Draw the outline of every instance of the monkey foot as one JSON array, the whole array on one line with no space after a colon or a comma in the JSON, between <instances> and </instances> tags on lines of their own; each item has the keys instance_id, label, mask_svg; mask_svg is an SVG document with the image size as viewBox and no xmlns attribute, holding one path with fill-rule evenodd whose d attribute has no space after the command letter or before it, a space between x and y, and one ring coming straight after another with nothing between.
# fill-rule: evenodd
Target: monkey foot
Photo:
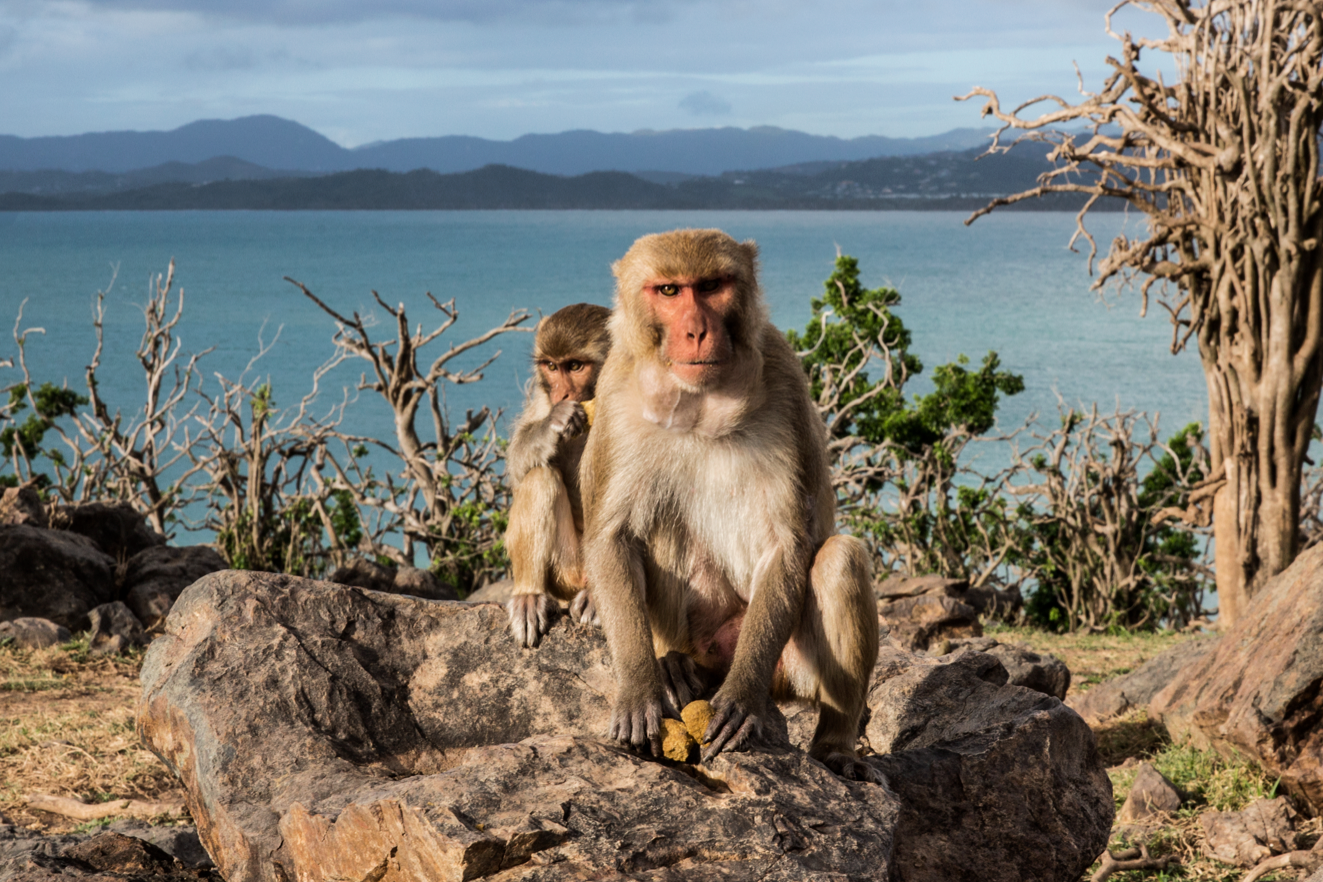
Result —
<instances>
[{"instance_id":1,"label":"monkey foot","mask_svg":"<svg viewBox=\"0 0 1323 882\"><path fill-rule=\"evenodd\" d=\"M887 787L887 780L878 770L851 753L833 751L815 757L841 778L848 780L871 783Z\"/></svg>"},{"instance_id":2,"label":"monkey foot","mask_svg":"<svg viewBox=\"0 0 1323 882\"><path fill-rule=\"evenodd\" d=\"M578 592L571 603L570 614L572 621L580 624L597 626L601 625L596 606L589 591L585 589Z\"/></svg>"},{"instance_id":3,"label":"monkey foot","mask_svg":"<svg viewBox=\"0 0 1323 882\"><path fill-rule=\"evenodd\" d=\"M534 595L517 595L508 600L507 607L512 634L520 646L535 647L540 643L541 638L550 628L559 605L552 598L544 594Z\"/></svg>"}]
</instances>

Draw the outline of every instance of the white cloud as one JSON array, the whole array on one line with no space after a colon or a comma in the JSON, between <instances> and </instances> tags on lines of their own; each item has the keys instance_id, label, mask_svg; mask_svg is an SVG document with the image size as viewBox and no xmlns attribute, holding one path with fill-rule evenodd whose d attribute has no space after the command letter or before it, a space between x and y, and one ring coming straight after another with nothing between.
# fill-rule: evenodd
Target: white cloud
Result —
<instances>
[{"instance_id":1,"label":"white cloud","mask_svg":"<svg viewBox=\"0 0 1323 882\"><path fill-rule=\"evenodd\" d=\"M681 99L678 106L683 110L695 116L727 116L731 114L733 109L731 103L707 90L702 90L690 93Z\"/></svg>"}]
</instances>

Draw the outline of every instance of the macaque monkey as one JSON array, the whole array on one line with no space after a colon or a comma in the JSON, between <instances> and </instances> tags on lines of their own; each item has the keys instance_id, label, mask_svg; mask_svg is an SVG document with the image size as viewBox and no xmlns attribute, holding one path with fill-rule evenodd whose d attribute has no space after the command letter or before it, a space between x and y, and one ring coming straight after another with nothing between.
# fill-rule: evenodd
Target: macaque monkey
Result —
<instances>
[{"instance_id":1,"label":"macaque monkey","mask_svg":"<svg viewBox=\"0 0 1323 882\"><path fill-rule=\"evenodd\" d=\"M760 742L770 700L808 700L821 711L809 754L846 779L881 781L880 776L856 756L858 730L878 646L878 622L866 546L857 538L835 534L835 507L822 420L812 405L805 373L785 337L771 324L756 276L757 245L739 242L719 230L682 230L641 237L613 267L618 289L610 326L613 347L598 381L594 424L579 472L585 510L584 561L618 681L609 735L627 745L661 755L661 720L717 684L703 758Z\"/></svg>"},{"instance_id":2,"label":"macaque monkey","mask_svg":"<svg viewBox=\"0 0 1323 882\"><path fill-rule=\"evenodd\" d=\"M571 615L577 622L596 622L597 614L586 589L579 551L583 524L578 475L589 419L583 403L593 399L597 377L610 345L607 323L611 311L599 305L581 303L565 307L538 323L533 350L535 376L526 405L515 425L506 458L506 469L514 487L506 541L512 564L513 596L507 605L512 632L520 645L536 647L552 623L557 598L572 602Z\"/></svg>"}]
</instances>

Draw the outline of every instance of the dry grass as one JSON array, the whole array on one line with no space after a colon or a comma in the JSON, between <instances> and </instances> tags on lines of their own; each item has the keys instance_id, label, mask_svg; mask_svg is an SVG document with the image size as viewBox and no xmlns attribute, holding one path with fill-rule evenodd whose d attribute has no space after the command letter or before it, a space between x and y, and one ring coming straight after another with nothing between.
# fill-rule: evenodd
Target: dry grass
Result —
<instances>
[{"instance_id":1,"label":"dry grass","mask_svg":"<svg viewBox=\"0 0 1323 882\"><path fill-rule=\"evenodd\" d=\"M1021 627L989 624L986 633L1004 643L1026 643L1037 651L1051 654L1063 660L1072 673L1070 694L1084 692L1091 686L1130 672L1166 649L1201 635L1172 632L1124 632L1101 634L1061 634Z\"/></svg>"},{"instance_id":2,"label":"dry grass","mask_svg":"<svg viewBox=\"0 0 1323 882\"><path fill-rule=\"evenodd\" d=\"M141 744L134 731L134 710L139 693L138 676L142 654L96 659L87 657L85 638L63 646L33 652L0 644L0 813L13 823L50 833L74 830L80 823L57 815L29 810L22 800L27 793L40 792L95 802L118 798L157 799L178 794L175 780L164 764Z\"/></svg>"}]
</instances>

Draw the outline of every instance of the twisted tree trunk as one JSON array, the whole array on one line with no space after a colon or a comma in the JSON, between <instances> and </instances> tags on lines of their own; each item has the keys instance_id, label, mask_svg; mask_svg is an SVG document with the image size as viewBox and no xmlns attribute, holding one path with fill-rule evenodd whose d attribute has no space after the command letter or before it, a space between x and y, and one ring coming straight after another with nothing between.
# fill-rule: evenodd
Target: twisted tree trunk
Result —
<instances>
[{"instance_id":1,"label":"twisted tree trunk","mask_svg":"<svg viewBox=\"0 0 1323 882\"><path fill-rule=\"evenodd\" d=\"M1054 144L1055 169L1040 178L1040 187L995 201L970 221L996 207L1051 192L1089 193L1076 236L1089 240L1092 263L1097 251L1082 218L1100 197L1122 198L1149 218L1146 238L1117 238L1100 266L1096 286L1141 275L1144 310L1155 283L1174 326L1172 352L1179 352L1193 335L1197 341L1208 388L1216 570L1221 619L1233 625L1259 586L1293 561L1299 545L1300 473L1309 445L1323 377L1323 196L1320 194L1319 127L1323 125L1323 7L1309 0L1123 0L1108 14L1108 30L1122 44L1122 58L1107 60L1114 71L1099 92L1076 106L1050 95L1003 114L993 92L978 88L965 97L984 95L983 115L994 115L1008 129L1026 130L1021 138ZM1169 31L1163 39L1135 39L1111 31L1111 15L1126 5L1162 16ZM1142 49L1168 53L1176 65L1177 81L1171 85L1137 70ZM1018 115L1037 101L1053 101L1059 109L1031 120ZM1084 119L1092 131L1083 137L1056 131L1050 127ZM1086 166L1093 171L1092 180L1080 180Z\"/></svg>"}]
</instances>

